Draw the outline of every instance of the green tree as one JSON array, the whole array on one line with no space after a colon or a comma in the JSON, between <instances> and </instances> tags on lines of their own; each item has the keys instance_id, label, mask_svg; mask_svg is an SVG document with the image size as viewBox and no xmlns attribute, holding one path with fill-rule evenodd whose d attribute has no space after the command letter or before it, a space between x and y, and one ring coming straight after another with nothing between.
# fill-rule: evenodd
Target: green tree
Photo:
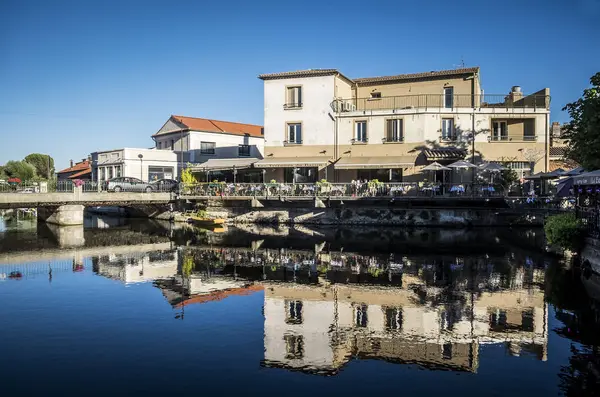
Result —
<instances>
[{"instance_id":1,"label":"green tree","mask_svg":"<svg viewBox=\"0 0 600 397\"><path fill-rule=\"evenodd\" d=\"M54 174L54 161L52 157L45 154L33 153L26 156L24 160L35 167L37 175L41 178L46 179L51 179Z\"/></svg>"},{"instance_id":2,"label":"green tree","mask_svg":"<svg viewBox=\"0 0 600 397\"><path fill-rule=\"evenodd\" d=\"M35 179L36 175L36 171L35 167L27 162L23 161L8 161L4 167L4 174L9 178L18 178L23 181Z\"/></svg>"},{"instance_id":3,"label":"green tree","mask_svg":"<svg viewBox=\"0 0 600 397\"><path fill-rule=\"evenodd\" d=\"M580 164L585 168L589 170L600 168L600 71L590 78L591 87L584 90L583 96L576 101L566 105L563 109L569 112L571 119L564 127L563 135L567 142L566 156Z\"/></svg>"}]
</instances>

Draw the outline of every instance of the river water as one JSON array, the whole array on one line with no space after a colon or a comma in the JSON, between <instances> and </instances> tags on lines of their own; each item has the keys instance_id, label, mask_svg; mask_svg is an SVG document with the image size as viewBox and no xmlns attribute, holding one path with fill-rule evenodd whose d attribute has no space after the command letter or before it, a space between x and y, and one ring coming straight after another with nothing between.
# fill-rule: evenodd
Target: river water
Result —
<instances>
[{"instance_id":1,"label":"river water","mask_svg":"<svg viewBox=\"0 0 600 397\"><path fill-rule=\"evenodd\" d=\"M567 260L545 253L542 229L478 229L470 230L355 228L337 229L244 227L210 231L152 221L136 222L106 218L87 218L85 227L66 231L32 223L11 223L0 227L0 377L4 396L30 396L307 395L503 395L599 395L600 278L593 274L582 276Z\"/></svg>"}]
</instances>

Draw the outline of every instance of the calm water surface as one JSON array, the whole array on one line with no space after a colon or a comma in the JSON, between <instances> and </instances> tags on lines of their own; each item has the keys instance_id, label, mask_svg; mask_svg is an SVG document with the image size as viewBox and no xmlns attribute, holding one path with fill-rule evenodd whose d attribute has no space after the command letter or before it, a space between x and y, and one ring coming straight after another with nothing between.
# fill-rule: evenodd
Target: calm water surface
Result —
<instances>
[{"instance_id":1,"label":"calm water surface","mask_svg":"<svg viewBox=\"0 0 600 397\"><path fill-rule=\"evenodd\" d=\"M0 226L0 376L5 396L107 396L226 395L458 395L599 395L600 368L598 348L600 279L594 275L582 277L567 261L544 253L542 230L445 230L268 228L246 227L239 229L207 231L154 222L131 223L107 218L88 218L86 228L62 229L31 225Z\"/></svg>"}]
</instances>

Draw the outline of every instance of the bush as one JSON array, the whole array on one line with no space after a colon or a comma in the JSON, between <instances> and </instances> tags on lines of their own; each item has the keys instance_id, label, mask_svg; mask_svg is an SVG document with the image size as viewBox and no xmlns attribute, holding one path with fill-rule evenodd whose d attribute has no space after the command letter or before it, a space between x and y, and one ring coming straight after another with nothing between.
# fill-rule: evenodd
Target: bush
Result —
<instances>
[{"instance_id":1,"label":"bush","mask_svg":"<svg viewBox=\"0 0 600 397\"><path fill-rule=\"evenodd\" d=\"M571 213L567 214L561 214L548 217L545 223L544 228L548 243L558 246L565 249L576 251L582 248L585 236L582 222L574 216L576 214Z\"/></svg>"}]
</instances>

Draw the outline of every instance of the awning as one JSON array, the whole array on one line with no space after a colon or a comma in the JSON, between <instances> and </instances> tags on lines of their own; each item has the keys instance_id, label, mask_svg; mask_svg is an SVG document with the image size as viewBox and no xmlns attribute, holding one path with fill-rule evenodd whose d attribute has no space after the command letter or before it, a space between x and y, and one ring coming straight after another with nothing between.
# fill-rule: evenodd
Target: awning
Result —
<instances>
[{"instance_id":1,"label":"awning","mask_svg":"<svg viewBox=\"0 0 600 397\"><path fill-rule=\"evenodd\" d=\"M593 171L585 173L575 176L573 176L573 181L574 185L600 185L600 170L595 170L597 171Z\"/></svg>"},{"instance_id":2,"label":"awning","mask_svg":"<svg viewBox=\"0 0 600 397\"><path fill-rule=\"evenodd\" d=\"M415 162L415 156L386 156L374 157L361 156L357 157L345 157L340 159L335 165L335 169L369 169L392 168L399 168L409 166L414 166Z\"/></svg>"},{"instance_id":3,"label":"awning","mask_svg":"<svg viewBox=\"0 0 600 397\"><path fill-rule=\"evenodd\" d=\"M326 165L331 158L327 157L274 157L261 160L255 163L254 166L260 168L278 168L301 167L315 167L322 166Z\"/></svg>"},{"instance_id":4,"label":"awning","mask_svg":"<svg viewBox=\"0 0 600 397\"><path fill-rule=\"evenodd\" d=\"M210 159L204 163L196 164L192 166L192 170L209 171L214 171L231 170L235 167L236 170L249 168L260 159L256 158L233 158L231 159Z\"/></svg>"},{"instance_id":5,"label":"awning","mask_svg":"<svg viewBox=\"0 0 600 397\"><path fill-rule=\"evenodd\" d=\"M462 159L467 155L467 151L463 149L449 148L440 148L436 149L428 149L422 150L427 160L457 160Z\"/></svg>"}]
</instances>

